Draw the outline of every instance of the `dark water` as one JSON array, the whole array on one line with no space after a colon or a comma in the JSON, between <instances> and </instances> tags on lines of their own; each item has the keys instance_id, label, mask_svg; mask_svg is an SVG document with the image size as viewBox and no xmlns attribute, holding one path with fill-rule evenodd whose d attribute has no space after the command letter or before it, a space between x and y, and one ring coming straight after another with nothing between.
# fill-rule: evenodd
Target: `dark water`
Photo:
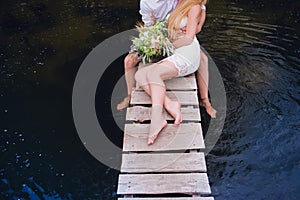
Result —
<instances>
[{"instance_id":1,"label":"dark water","mask_svg":"<svg viewBox=\"0 0 300 200\"><path fill-rule=\"evenodd\" d=\"M115 199L118 172L103 165L93 158L84 148L76 132L72 117L71 102L72 88L77 71L86 55L103 40L117 33L132 28L138 18L138 0L80 1L75 0L59 1L19 1L0 2L0 41L0 148L1 152L0 173L0 199ZM224 129L217 144L207 157L208 171L213 194L218 199L300 199L300 106L300 82L299 3L295 0L264 1L224 0L222 1L210 1L208 5L207 21L199 39L219 68L225 85L227 97L227 114ZM110 109L110 97L113 86L122 74L122 57L106 72L108 78L100 81L97 96L97 109L99 120L115 144L120 145L122 132L113 121Z\"/></svg>"}]
</instances>

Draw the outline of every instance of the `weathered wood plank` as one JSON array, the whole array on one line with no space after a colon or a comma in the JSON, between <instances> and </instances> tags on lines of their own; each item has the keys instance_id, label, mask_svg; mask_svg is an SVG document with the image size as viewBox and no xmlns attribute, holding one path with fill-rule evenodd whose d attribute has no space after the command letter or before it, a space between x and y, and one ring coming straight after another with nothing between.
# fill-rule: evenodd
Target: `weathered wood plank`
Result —
<instances>
[{"instance_id":1,"label":"weathered wood plank","mask_svg":"<svg viewBox=\"0 0 300 200\"><path fill-rule=\"evenodd\" d=\"M123 147L123 151L155 151L174 150L197 149L204 149L205 147L202 132L201 123L191 123L183 124L183 123L178 126L174 126L173 124L168 124L168 126L162 130L155 142L151 145L147 145L147 140L149 128L149 124L125 124L124 137Z\"/></svg>"},{"instance_id":2,"label":"weathered wood plank","mask_svg":"<svg viewBox=\"0 0 300 200\"><path fill-rule=\"evenodd\" d=\"M175 193L196 194L194 193L203 194L210 194L211 192L207 175L206 173L185 173L181 174L120 174L119 176L118 189L117 194L154 194Z\"/></svg>"},{"instance_id":3,"label":"weathered wood plank","mask_svg":"<svg viewBox=\"0 0 300 200\"><path fill-rule=\"evenodd\" d=\"M127 108L126 116L126 120L129 121L137 121L142 122L146 120L150 120L151 114L151 107L137 106L133 106L135 107L131 107ZM182 107L181 110L182 115L182 119L186 121L201 121L201 117L200 113L199 108L195 108L191 106L187 107ZM170 115L165 111L164 111L167 120L174 120L172 116Z\"/></svg>"},{"instance_id":4,"label":"weathered wood plank","mask_svg":"<svg viewBox=\"0 0 300 200\"><path fill-rule=\"evenodd\" d=\"M206 172L206 168L205 157L203 151L198 153L168 153L152 154L148 153L142 154L123 154L122 159L121 172L130 173L156 172Z\"/></svg>"},{"instance_id":5,"label":"weathered wood plank","mask_svg":"<svg viewBox=\"0 0 300 200\"><path fill-rule=\"evenodd\" d=\"M133 195L131 194L126 194L123 196L127 199L128 198L133 198Z\"/></svg>"},{"instance_id":6,"label":"weathered wood plank","mask_svg":"<svg viewBox=\"0 0 300 200\"><path fill-rule=\"evenodd\" d=\"M182 106L183 105L199 105L196 91L171 91L167 91L166 95L172 100L176 100L180 102ZM132 93L131 100L130 104L151 104L151 98L143 91L135 91Z\"/></svg>"},{"instance_id":7,"label":"weathered wood plank","mask_svg":"<svg viewBox=\"0 0 300 200\"><path fill-rule=\"evenodd\" d=\"M148 198L141 198L137 197L135 198L118 198L118 200L214 200L214 197L170 197L172 198L164 197L158 197L154 198L156 197Z\"/></svg>"},{"instance_id":8,"label":"weathered wood plank","mask_svg":"<svg viewBox=\"0 0 300 200\"><path fill-rule=\"evenodd\" d=\"M195 77L179 77L177 78L173 78L165 81L165 83L167 90L196 90L197 88L197 83ZM142 90L142 87L141 89L137 83L136 85L136 89L138 90Z\"/></svg>"}]
</instances>

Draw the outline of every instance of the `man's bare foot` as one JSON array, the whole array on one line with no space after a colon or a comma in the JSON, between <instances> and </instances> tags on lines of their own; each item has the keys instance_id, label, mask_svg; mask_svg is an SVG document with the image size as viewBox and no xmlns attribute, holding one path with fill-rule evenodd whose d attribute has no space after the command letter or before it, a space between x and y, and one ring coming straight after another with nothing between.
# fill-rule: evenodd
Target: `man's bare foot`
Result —
<instances>
[{"instance_id":1,"label":"man's bare foot","mask_svg":"<svg viewBox=\"0 0 300 200\"><path fill-rule=\"evenodd\" d=\"M164 118L158 125L158 123L154 124L151 123L150 125L150 129L148 137L148 145L149 145L153 144L156 139L161 131L161 130L167 126L167 122Z\"/></svg>"},{"instance_id":2,"label":"man's bare foot","mask_svg":"<svg viewBox=\"0 0 300 200\"><path fill-rule=\"evenodd\" d=\"M117 106L117 110L119 110L119 111L129 106L131 96L129 95L123 99L122 102L120 102Z\"/></svg>"},{"instance_id":3,"label":"man's bare foot","mask_svg":"<svg viewBox=\"0 0 300 200\"><path fill-rule=\"evenodd\" d=\"M168 113L170 113L173 118L175 119L174 124L174 125L178 126L182 121L181 106L179 102L175 101L171 101L170 103L169 101L167 105L165 105L165 109L166 109Z\"/></svg>"},{"instance_id":4,"label":"man's bare foot","mask_svg":"<svg viewBox=\"0 0 300 200\"><path fill-rule=\"evenodd\" d=\"M211 103L210 103L208 98L204 98L206 99L201 99L200 104L200 106L205 108L207 113L208 113L208 116L209 114L211 118L216 118L216 114L217 112L211 105Z\"/></svg>"}]
</instances>

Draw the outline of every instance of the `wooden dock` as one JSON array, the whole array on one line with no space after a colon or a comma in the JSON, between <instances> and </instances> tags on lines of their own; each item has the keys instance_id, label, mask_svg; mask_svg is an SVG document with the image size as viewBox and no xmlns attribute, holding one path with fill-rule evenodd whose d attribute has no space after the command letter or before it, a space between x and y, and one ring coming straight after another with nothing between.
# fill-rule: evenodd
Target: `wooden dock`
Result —
<instances>
[{"instance_id":1,"label":"wooden dock","mask_svg":"<svg viewBox=\"0 0 300 200\"><path fill-rule=\"evenodd\" d=\"M191 76L172 79L165 82L167 87L167 94L170 98L179 100L182 106L182 112L183 122L177 127L173 125L173 118L166 113L168 125L159 135L154 144L148 146L147 141L151 110L151 99L146 93L139 89L133 92L131 99L131 104L126 113L126 122L124 132L123 152L122 159L121 172L119 176L117 194L122 197L118 200L213 200L208 178L204 152L205 148L201 126L201 121L200 110L198 106L197 87L195 76Z\"/></svg>"}]
</instances>

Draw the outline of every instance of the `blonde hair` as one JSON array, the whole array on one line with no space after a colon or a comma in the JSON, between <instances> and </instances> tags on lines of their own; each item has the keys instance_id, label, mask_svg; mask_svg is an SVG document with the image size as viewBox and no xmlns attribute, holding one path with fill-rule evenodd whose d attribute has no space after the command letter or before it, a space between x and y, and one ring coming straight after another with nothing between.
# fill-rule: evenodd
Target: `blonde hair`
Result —
<instances>
[{"instance_id":1,"label":"blonde hair","mask_svg":"<svg viewBox=\"0 0 300 200\"><path fill-rule=\"evenodd\" d=\"M178 5L170 15L169 19L168 20L168 26L169 34L171 39L175 39L176 36L179 29L180 29L180 25L183 18L187 16L190 9L195 5L205 5L207 2L207 0L185 0L179 5Z\"/></svg>"}]
</instances>

